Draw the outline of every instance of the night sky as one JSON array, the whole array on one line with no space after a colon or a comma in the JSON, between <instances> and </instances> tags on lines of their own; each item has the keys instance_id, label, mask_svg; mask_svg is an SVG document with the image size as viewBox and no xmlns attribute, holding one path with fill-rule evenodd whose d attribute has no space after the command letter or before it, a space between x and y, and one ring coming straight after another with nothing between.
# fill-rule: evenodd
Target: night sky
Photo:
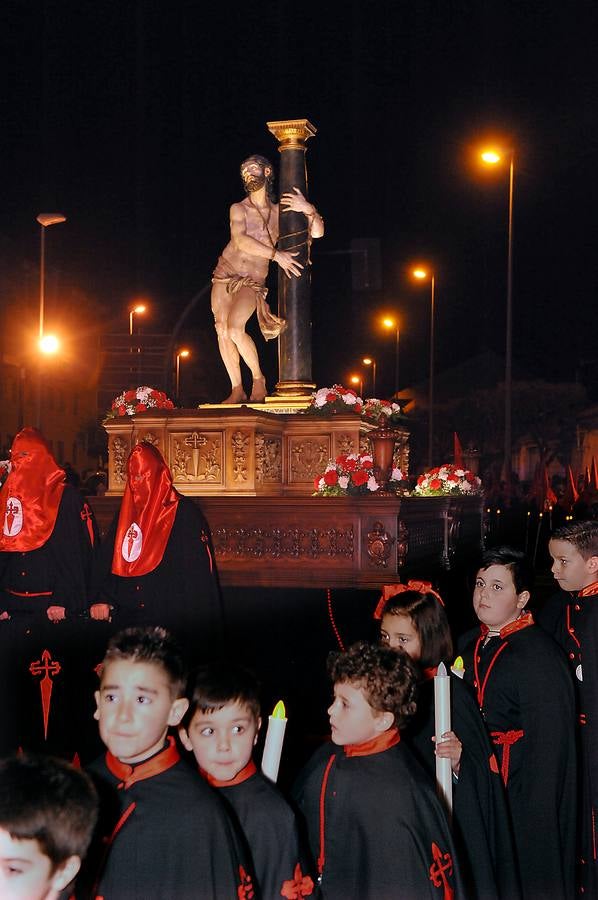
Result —
<instances>
[{"instance_id":1,"label":"night sky","mask_svg":"<svg viewBox=\"0 0 598 900\"><path fill-rule=\"evenodd\" d=\"M369 351L379 360L380 384L392 387L393 342L374 326L378 311L399 310L402 322L401 380L409 384L424 377L427 369L429 293L406 278L407 265L416 258L431 261L437 272L437 360L439 369L488 349L503 353L506 280L507 168L482 171L472 163L477 140L492 133L515 148L514 357L530 374L572 380L595 357L593 320L597 287L596 176L598 149L598 9L594 2L451 0L247 4L63 0L8 0L3 6L2 196L0 228L5 266L38 256L37 212L60 210L69 221L48 231L48 264L100 304L96 329L126 330L128 302L141 293L152 301L152 314L143 328L160 332L171 328L193 296L208 282L217 257L228 239L228 206L243 197L238 172L240 161L254 151L277 161L276 143L264 125L268 120L306 116L318 129L307 154L311 196L326 220L327 235L313 247L314 378L321 385L344 379L360 355ZM351 297L350 255L330 254L362 236L381 239L383 290ZM186 323L212 337L209 303L204 297ZM276 347L259 345L269 374L275 374Z\"/></svg>"}]
</instances>

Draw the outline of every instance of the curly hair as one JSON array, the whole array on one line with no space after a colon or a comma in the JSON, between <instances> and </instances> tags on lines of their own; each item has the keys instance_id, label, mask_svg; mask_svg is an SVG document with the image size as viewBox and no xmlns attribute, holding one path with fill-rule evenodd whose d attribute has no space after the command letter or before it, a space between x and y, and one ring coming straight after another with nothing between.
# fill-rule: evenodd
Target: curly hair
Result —
<instances>
[{"instance_id":1,"label":"curly hair","mask_svg":"<svg viewBox=\"0 0 598 900\"><path fill-rule=\"evenodd\" d=\"M593 556L598 556L598 521L580 521L559 528L554 531L551 536L551 540L561 540L566 542L572 544L586 561Z\"/></svg>"},{"instance_id":2,"label":"curly hair","mask_svg":"<svg viewBox=\"0 0 598 900\"><path fill-rule=\"evenodd\" d=\"M421 653L417 663L423 668L435 667L442 661L453 660L453 643L449 625L445 611L434 594L410 590L390 597L382 612L382 616L389 615L405 615L409 617L420 639Z\"/></svg>"},{"instance_id":3,"label":"curly hair","mask_svg":"<svg viewBox=\"0 0 598 900\"><path fill-rule=\"evenodd\" d=\"M349 682L360 688L372 709L378 712L391 712L394 716L396 726L400 728L416 713L416 695L418 679L417 669L407 655L384 646L360 641L351 646L344 652L333 652L329 654L327 666L329 676L334 684Z\"/></svg>"}]
</instances>

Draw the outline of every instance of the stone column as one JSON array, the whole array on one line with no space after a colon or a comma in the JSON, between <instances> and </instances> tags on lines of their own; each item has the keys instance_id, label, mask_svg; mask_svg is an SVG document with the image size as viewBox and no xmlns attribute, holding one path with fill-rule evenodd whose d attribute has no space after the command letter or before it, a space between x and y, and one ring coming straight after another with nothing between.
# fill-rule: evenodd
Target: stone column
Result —
<instances>
[{"instance_id":1,"label":"stone column","mask_svg":"<svg viewBox=\"0 0 598 900\"><path fill-rule=\"evenodd\" d=\"M275 397L304 397L316 388L312 380L311 333L310 267L308 263L308 220L304 214L280 210L279 216L279 249L299 253L296 259L304 266L301 276L288 278L280 268L278 276L278 297L279 315L287 321L287 327L279 338L279 381L276 386ZM279 180L279 194L289 192L293 187L297 187L308 197L305 157L307 140L316 134L316 128L306 119L267 122L267 126L278 141L281 156Z\"/></svg>"}]
</instances>

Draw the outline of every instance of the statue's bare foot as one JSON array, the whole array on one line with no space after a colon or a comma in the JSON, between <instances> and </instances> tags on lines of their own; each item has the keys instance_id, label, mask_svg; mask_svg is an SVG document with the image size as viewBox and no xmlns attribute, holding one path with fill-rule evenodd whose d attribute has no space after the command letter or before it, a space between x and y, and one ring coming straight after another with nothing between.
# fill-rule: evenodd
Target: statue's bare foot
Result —
<instances>
[{"instance_id":1,"label":"statue's bare foot","mask_svg":"<svg viewBox=\"0 0 598 900\"><path fill-rule=\"evenodd\" d=\"M254 379L253 382L252 391L250 397L250 402L256 402L260 403L264 402L267 393L266 388L265 376L261 376Z\"/></svg>"},{"instance_id":2,"label":"statue's bare foot","mask_svg":"<svg viewBox=\"0 0 598 900\"><path fill-rule=\"evenodd\" d=\"M233 388L230 395L221 402L224 404L236 404L245 402L248 399L243 389L242 385L238 385Z\"/></svg>"}]
</instances>

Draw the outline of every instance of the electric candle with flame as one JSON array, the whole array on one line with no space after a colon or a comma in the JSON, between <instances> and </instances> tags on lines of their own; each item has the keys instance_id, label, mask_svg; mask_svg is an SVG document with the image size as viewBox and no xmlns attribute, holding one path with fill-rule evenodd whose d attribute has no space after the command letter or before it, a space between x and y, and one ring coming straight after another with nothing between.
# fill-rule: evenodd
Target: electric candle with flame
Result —
<instances>
[{"instance_id":1,"label":"electric candle with flame","mask_svg":"<svg viewBox=\"0 0 598 900\"><path fill-rule=\"evenodd\" d=\"M277 781L284 738L287 721L285 707L282 700L277 703L269 720L262 760L262 773L273 782Z\"/></svg>"},{"instance_id":2,"label":"electric candle with flame","mask_svg":"<svg viewBox=\"0 0 598 900\"><path fill-rule=\"evenodd\" d=\"M451 668L452 673L462 679L464 678L464 662L462 656L457 656Z\"/></svg>"},{"instance_id":3,"label":"electric candle with flame","mask_svg":"<svg viewBox=\"0 0 598 900\"><path fill-rule=\"evenodd\" d=\"M437 673L434 678L435 733L437 745L442 741L442 735L451 730L450 681L450 677L447 673L445 664L441 662L437 669ZM452 810L452 766L450 758L436 757L436 772L437 792L443 803L450 816Z\"/></svg>"}]
</instances>

